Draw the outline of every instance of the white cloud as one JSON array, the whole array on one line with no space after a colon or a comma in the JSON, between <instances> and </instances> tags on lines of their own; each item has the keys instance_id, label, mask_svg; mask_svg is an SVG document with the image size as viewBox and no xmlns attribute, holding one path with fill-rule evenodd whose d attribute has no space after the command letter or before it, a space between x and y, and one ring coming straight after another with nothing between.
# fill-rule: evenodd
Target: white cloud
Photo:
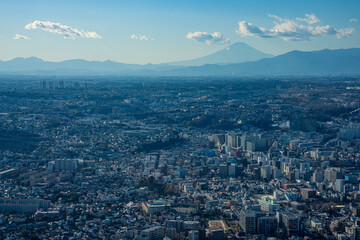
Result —
<instances>
[{"instance_id":1,"label":"white cloud","mask_svg":"<svg viewBox=\"0 0 360 240\"><path fill-rule=\"evenodd\" d=\"M25 40L29 40L32 38L23 35L17 34L16 33L13 39L17 40L21 39Z\"/></svg>"},{"instance_id":2,"label":"white cloud","mask_svg":"<svg viewBox=\"0 0 360 240\"><path fill-rule=\"evenodd\" d=\"M305 14L305 18L296 18L296 20L301 21L303 21L309 24L316 24L320 23L320 20L314 15L316 14Z\"/></svg>"},{"instance_id":3,"label":"white cloud","mask_svg":"<svg viewBox=\"0 0 360 240\"><path fill-rule=\"evenodd\" d=\"M268 16L275 19L279 21L284 21L284 19L276 15L270 14L268 14Z\"/></svg>"},{"instance_id":4,"label":"white cloud","mask_svg":"<svg viewBox=\"0 0 360 240\"><path fill-rule=\"evenodd\" d=\"M320 25L320 20L313 14L306 14L304 18L297 18L294 20L279 17L275 15L268 15L270 17L275 19L274 26L270 29L255 26L251 23L245 21L241 21L238 23L239 27L236 32L242 36L250 36L262 38L280 38L289 41L303 41L310 40L314 38L323 36L334 35L339 38L348 37L352 36L355 30L353 28L337 29L329 25Z\"/></svg>"},{"instance_id":5,"label":"white cloud","mask_svg":"<svg viewBox=\"0 0 360 240\"><path fill-rule=\"evenodd\" d=\"M198 40L196 41L204 42L209 45L210 45L214 43L227 43L230 41L227 39L225 39L223 35L219 32L210 33L206 32L195 32L193 33L189 32L186 36L187 39Z\"/></svg>"},{"instance_id":6,"label":"white cloud","mask_svg":"<svg viewBox=\"0 0 360 240\"><path fill-rule=\"evenodd\" d=\"M131 35L131 39L143 41L147 41L150 39L145 35L140 35L142 34L138 35L135 34Z\"/></svg>"},{"instance_id":7,"label":"white cloud","mask_svg":"<svg viewBox=\"0 0 360 240\"><path fill-rule=\"evenodd\" d=\"M353 35L354 31L354 29L352 28L346 28L344 29L339 29L336 34L337 38L350 37Z\"/></svg>"},{"instance_id":8,"label":"white cloud","mask_svg":"<svg viewBox=\"0 0 360 240\"><path fill-rule=\"evenodd\" d=\"M70 26L63 25L59 23L55 23L47 21L35 21L31 23L30 23L25 26L25 29L29 30L32 29L41 29L48 32L59 34L64 36L64 38L76 39L77 37L101 39L102 37L95 32L91 32L82 30L77 30L79 29L68 27Z\"/></svg>"},{"instance_id":9,"label":"white cloud","mask_svg":"<svg viewBox=\"0 0 360 240\"><path fill-rule=\"evenodd\" d=\"M358 22L358 19L357 18L353 18L348 21L350 22Z\"/></svg>"}]
</instances>

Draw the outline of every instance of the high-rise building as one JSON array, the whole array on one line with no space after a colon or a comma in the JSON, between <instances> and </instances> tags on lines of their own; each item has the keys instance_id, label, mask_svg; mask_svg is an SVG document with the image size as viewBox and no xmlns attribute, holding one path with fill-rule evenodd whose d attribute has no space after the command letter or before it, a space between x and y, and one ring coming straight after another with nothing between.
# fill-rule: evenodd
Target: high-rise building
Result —
<instances>
[{"instance_id":1,"label":"high-rise building","mask_svg":"<svg viewBox=\"0 0 360 240\"><path fill-rule=\"evenodd\" d=\"M46 210L50 207L50 202L49 200L35 199L11 199L9 203L11 204L28 205L37 205L35 206L39 209Z\"/></svg>"},{"instance_id":2,"label":"high-rise building","mask_svg":"<svg viewBox=\"0 0 360 240\"><path fill-rule=\"evenodd\" d=\"M219 167L220 177L222 178L226 178L228 175L228 168L227 164L220 164Z\"/></svg>"},{"instance_id":3,"label":"high-rise building","mask_svg":"<svg viewBox=\"0 0 360 240\"><path fill-rule=\"evenodd\" d=\"M225 238L224 234L224 230L220 228L218 229L216 229L210 230L209 235L209 240L224 240Z\"/></svg>"},{"instance_id":4,"label":"high-rise building","mask_svg":"<svg viewBox=\"0 0 360 240\"><path fill-rule=\"evenodd\" d=\"M286 175L288 180L290 181L294 181L295 179L295 171L289 171L289 173L288 171Z\"/></svg>"},{"instance_id":5,"label":"high-rise building","mask_svg":"<svg viewBox=\"0 0 360 240\"><path fill-rule=\"evenodd\" d=\"M303 173L310 170L310 163L306 162L304 163L300 163L300 173Z\"/></svg>"},{"instance_id":6,"label":"high-rise building","mask_svg":"<svg viewBox=\"0 0 360 240\"><path fill-rule=\"evenodd\" d=\"M316 191L310 188L302 188L301 191L301 195L304 200L310 199L315 197L316 195Z\"/></svg>"},{"instance_id":7,"label":"high-rise building","mask_svg":"<svg viewBox=\"0 0 360 240\"><path fill-rule=\"evenodd\" d=\"M78 166L78 162L77 160L63 159L58 159L54 161L53 170L58 171L73 171L77 170ZM52 164L48 164L49 167Z\"/></svg>"},{"instance_id":8,"label":"high-rise building","mask_svg":"<svg viewBox=\"0 0 360 240\"><path fill-rule=\"evenodd\" d=\"M178 234L176 229L174 228L167 228L166 231L166 236L171 239L176 239L177 235Z\"/></svg>"},{"instance_id":9,"label":"high-rise building","mask_svg":"<svg viewBox=\"0 0 360 240\"><path fill-rule=\"evenodd\" d=\"M324 177L323 173L319 171L315 171L312 176L312 181L315 182L319 183L323 182L324 178Z\"/></svg>"},{"instance_id":10,"label":"high-rise building","mask_svg":"<svg viewBox=\"0 0 360 240\"><path fill-rule=\"evenodd\" d=\"M360 240L360 226L355 225L353 228L353 230L354 240Z\"/></svg>"},{"instance_id":11,"label":"high-rise building","mask_svg":"<svg viewBox=\"0 0 360 240\"><path fill-rule=\"evenodd\" d=\"M271 166L261 166L260 171L261 169L261 176L263 179L267 179L271 178Z\"/></svg>"},{"instance_id":12,"label":"high-rise building","mask_svg":"<svg viewBox=\"0 0 360 240\"><path fill-rule=\"evenodd\" d=\"M234 134L226 134L225 137L225 145L226 145L232 148L237 148L238 146L238 135Z\"/></svg>"},{"instance_id":13,"label":"high-rise building","mask_svg":"<svg viewBox=\"0 0 360 240\"><path fill-rule=\"evenodd\" d=\"M296 170L295 168L294 173L295 180L299 180L300 178L300 172L297 168Z\"/></svg>"},{"instance_id":14,"label":"high-rise building","mask_svg":"<svg viewBox=\"0 0 360 240\"><path fill-rule=\"evenodd\" d=\"M272 171L272 175L273 179L277 179L282 177L283 176L282 173L281 169L275 168L273 168Z\"/></svg>"},{"instance_id":15,"label":"high-rise building","mask_svg":"<svg viewBox=\"0 0 360 240\"><path fill-rule=\"evenodd\" d=\"M158 226L154 226L156 227L153 227L146 229L142 231L141 232L140 237L141 235L141 239L152 240L162 240L164 238L165 232L164 227Z\"/></svg>"},{"instance_id":16,"label":"high-rise building","mask_svg":"<svg viewBox=\"0 0 360 240\"><path fill-rule=\"evenodd\" d=\"M199 240L199 231L197 230L193 230L189 231L189 240Z\"/></svg>"},{"instance_id":17,"label":"high-rise building","mask_svg":"<svg viewBox=\"0 0 360 240\"><path fill-rule=\"evenodd\" d=\"M166 227L168 228L172 228L176 229L176 230L179 234L183 229L183 221L181 220L168 220L166 223Z\"/></svg>"},{"instance_id":18,"label":"high-rise building","mask_svg":"<svg viewBox=\"0 0 360 240\"><path fill-rule=\"evenodd\" d=\"M228 176L231 177L236 177L240 176L241 172L241 167L234 163L233 163L229 165L228 166Z\"/></svg>"},{"instance_id":19,"label":"high-rise building","mask_svg":"<svg viewBox=\"0 0 360 240\"><path fill-rule=\"evenodd\" d=\"M338 137L344 140L351 141L349 140L359 139L360 137L360 125L356 124L352 124L346 127L341 128L338 133Z\"/></svg>"},{"instance_id":20,"label":"high-rise building","mask_svg":"<svg viewBox=\"0 0 360 240\"><path fill-rule=\"evenodd\" d=\"M254 170L253 168L251 173L252 175L252 179L257 180L259 180L261 177L261 173L260 168L254 168Z\"/></svg>"},{"instance_id":21,"label":"high-rise building","mask_svg":"<svg viewBox=\"0 0 360 240\"><path fill-rule=\"evenodd\" d=\"M298 232L299 230L299 217L293 214L289 213L285 213L281 215L283 216L282 217L283 225L289 233L294 232Z\"/></svg>"},{"instance_id":22,"label":"high-rise building","mask_svg":"<svg viewBox=\"0 0 360 240\"><path fill-rule=\"evenodd\" d=\"M50 90L54 89L54 85L52 81L48 81L50 82L47 82L47 88Z\"/></svg>"},{"instance_id":23,"label":"high-rise building","mask_svg":"<svg viewBox=\"0 0 360 240\"><path fill-rule=\"evenodd\" d=\"M184 221L183 225L183 229L186 231L189 230L197 229L199 227L200 223L197 221Z\"/></svg>"},{"instance_id":24,"label":"high-rise building","mask_svg":"<svg viewBox=\"0 0 360 240\"><path fill-rule=\"evenodd\" d=\"M180 179L181 178L185 178L185 169L183 168L181 168L179 172Z\"/></svg>"},{"instance_id":25,"label":"high-rise building","mask_svg":"<svg viewBox=\"0 0 360 240\"><path fill-rule=\"evenodd\" d=\"M271 235L275 233L276 233L278 225L277 218L274 216L264 216L266 217L261 217L257 219L257 233L260 234Z\"/></svg>"},{"instance_id":26,"label":"high-rise building","mask_svg":"<svg viewBox=\"0 0 360 240\"><path fill-rule=\"evenodd\" d=\"M224 144L225 142L225 135L221 134L214 134L213 133L212 138L216 146L220 146Z\"/></svg>"},{"instance_id":27,"label":"high-rise building","mask_svg":"<svg viewBox=\"0 0 360 240\"><path fill-rule=\"evenodd\" d=\"M242 210L240 214L240 226L245 233L250 234L255 234L256 232L256 218L255 213L249 210Z\"/></svg>"},{"instance_id":28,"label":"high-rise building","mask_svg":"<svg viewBox=\"0 0 360 240\"><path fill-rule=\"evenodd\" d=\"M336 179L335 185L335 189L337 192L344 193L345 187L345 180L343 179Z\"/></svg>"},{"instance_id":29,"label":"high-rise building","mask_svg":"<svg viewBox=\"0 0 360 240\"><path fill-rule=\"evenodd\" d=\"M262 151L267 150L268 146L269 148L269 143L268 139L259 134L255 135L245 135L241 136L240 141L242 149L251 152L258 151Z\"/></svg>"},{"instance_id":30,"label":"high-rise building","mask_svg":"<svg viewBox=\"0 0 360 240\"><path fill-rule=\"evenodd\" d=\"M325 179L330 182L335 183L336 181L336 179L341 179L343 178L343 174L342 172L343 170L339 168L327 168L325 171Z\"/></svg>"},{"instance_id":31,"label":"high-rise building","mask_svg":"<svg viewBox=\"0 0 360 240\"><path fill-rule=\"evenodd\" d=\"M59 82L59 88L62 89L64 88L64 82L65 81L61 80Z\"/></svg>"},{"instance_id":32,"label":"high-rise building","mask_svg":"<svg viewBox=\"0 0 360 240\"><path fill-rule=\"evenodd\" d=\"M40 88L42 89L46 89L46 87L47 85L45 80L42 80L40 83Z\"/></svg>"},{"instance_id":33,"label":"high-rise building","mask_svg":"<svg viewBox=\"0 0 360 240\"><path fill-rule=\"evenodd\" d=\"M15 213L19 214L30 213L34 214L37 210L37 206L33 204L13 204L9 203L11 204L0 204L0 213Z\"/></svg>"}]
</instances>

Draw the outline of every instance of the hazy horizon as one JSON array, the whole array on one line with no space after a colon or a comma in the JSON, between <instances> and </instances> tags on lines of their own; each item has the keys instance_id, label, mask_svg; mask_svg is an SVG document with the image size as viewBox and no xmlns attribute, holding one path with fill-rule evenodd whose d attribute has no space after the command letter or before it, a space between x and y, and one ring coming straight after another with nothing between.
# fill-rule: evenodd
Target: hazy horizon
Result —
<instances>
[{"instance_id":1,"label":"hazy horizon","mask_svg":"<svg viewBox=\"0 0 360 240\"><path fill-rule=\"evenodd\" d=\"M360 2L355 0L343 2L339 1L278 1L274 2L264 1L184 1L179 2L135 0L130 2L106 0L101 2L95 1L67 1L55 2L33 1L0 2L0 43L3 47L0 59L5 61L20 57L37 57L47 61L57 62L72 59L84 59L90 61L103 61L110 60L123 63L142 64L150 63L154 64L194 59L214 53L236 42L243 42L265 53L279 55L293 50L310 51L325 49L354 48L360 47L359 22L359 14Z\"/></svg>"}]
</instances>

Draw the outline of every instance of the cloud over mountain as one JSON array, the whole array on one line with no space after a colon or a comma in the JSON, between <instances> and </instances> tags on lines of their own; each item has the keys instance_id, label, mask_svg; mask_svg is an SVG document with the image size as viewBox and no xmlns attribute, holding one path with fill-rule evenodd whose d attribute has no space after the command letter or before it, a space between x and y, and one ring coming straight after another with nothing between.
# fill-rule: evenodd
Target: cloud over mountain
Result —
<instances>
[{"instance_id":1,"label":"cloud over mountain","mask_svg":"<svg viewBox=\"0 0 360 240\"><path fill-rule=\"evenodd\" d=\"M16 33L13 39L16 40L22 39L25 40L29 40L32 38L23 35L17 34Z\"/></svg>"},{"instance_id":2,"label":"cloud over mountain","mask_svg":"<svg viewBox=\"0 0 360 240\"><path fill-rule=\"evenodd\" d=\"M227 43L230 41L226 39L225 39L223 35L219 32L210 33L206 32L195 32L193 33L189 32L186 36L187 39L198 40L196 41L204 42L209 45L213 44L214 43Z\"/></svg>"},{"instance_id":3,"label":"cloud over mountain","mask_svg":"<svg viewBox=\"0 0 360 240\"><path fill-rule=\"evenodd\" d=\"M144 41L148 41L150 39L145 35L138 34L140 35L133 34L132 36L131 34L131 39L136 40Z\"/></svg>"},{"instance_id":4,"label":"cloud over mountain","mask_svg":"<svg viewBox=\"0 0 360 240\"><path fill-rule=\"evenodd\" d=\"M279 16L269 14L269 17L275 19L273 28L269 29L262 27L258 27L250 23L245 21L241 21L238 23L239 27L237 33L243 36L250 36L262 38L280 38L284 40L291 41L305 41L310 40L317 37L334 35L338 38L348 37L352 36L355 30L352 28L335 29L333 26L327 25L321 25L319 19L313 14L306 14L304 18L297 18L294 20L279 17Z\"/></svg>"},{"instance_id":5,"label":"cloud over mountain","mask_svg":"<svg viewBox=\"0 0 360 240\"><path fill-rule=\"evenodd\" d=\"M59 23L55 23L48 21L35 21L31 23L30 23L25 26L25 29L29 30L34 29L40 29L49 32L62 35L66 38L75 39L78 37L84 38L88 38L101 39L102 37L95 32L92 32L83 30L79 30Z\"/></svg>"}]
</instances>

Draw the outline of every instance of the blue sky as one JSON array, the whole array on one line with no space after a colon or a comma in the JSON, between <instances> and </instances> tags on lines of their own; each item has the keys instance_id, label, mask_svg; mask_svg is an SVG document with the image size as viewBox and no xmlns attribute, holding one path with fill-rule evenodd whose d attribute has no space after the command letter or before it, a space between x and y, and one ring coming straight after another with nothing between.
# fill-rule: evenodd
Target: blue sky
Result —
<instances>
[{"instance_id":1,"label":"blue sky","mask_svg":"<svg viewBox=\"0 0 360 240\"><path fill-rule=\"evenodd\" d=\"M360 0L335 0L283 0L275 1L265 0L257 1L227 0L219 1L209 0L205 1L187 0L105 0L99 1L89 0L55 1L51 0L33 1L1 0L0 5L0 60L7 60L17 57L35 56L50 61L59 61L68 59L111 60L127 63L159 63L190 59L206 55L221 49L232 43L242 41L262 51L276 55L293 50L310 50L360 47Z\"/></svg>"}]
</instances>

